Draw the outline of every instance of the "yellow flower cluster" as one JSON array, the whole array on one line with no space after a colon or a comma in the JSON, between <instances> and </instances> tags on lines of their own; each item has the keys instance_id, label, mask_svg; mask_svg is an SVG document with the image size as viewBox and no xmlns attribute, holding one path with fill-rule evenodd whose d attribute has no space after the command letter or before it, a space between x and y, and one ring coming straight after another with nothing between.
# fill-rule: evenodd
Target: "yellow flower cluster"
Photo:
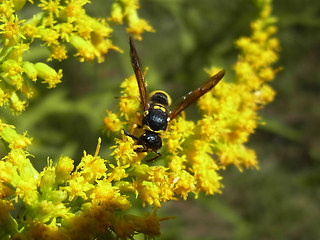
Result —
<instances>
[{"instance_id":1,"label":"yellow flower cluster","mask_svg":"<svg viewBox=\"0 0 320 240\"><path fill-rule=\"evenodd\" d=\"M0 137L8 147L9 154L0 161L0 204L1 208L0 217L0 235L11 233L12 239L91 239L95 234L111 232L121 238L129 238L139 232L151 237L159 235L159 218L154 214L143 217L136 216L123 212L132 206L127 195L123 193L124 186L118 183L129 176L126 170L130 165L116 166L99 157L100 138L95 155L90 155L85 152L80 164L75 167L73 160L63 155L55 166L48 159L48 166L40 173L35 170L30 160L32 156L24 149L31 144L31 139L26 136L17 134L14 127L0 122ZM13 207L12 200L23 205L23 210L18 212L15 219L9 214ZM140 171L140 178L145 174L141 164L137 169L130 169L136 172ZM163 175L156 168L152 174L153 179ZM137 189L144 186L137 186ZM148 194L147 189L144 194Z\"/></svg>"},{"instance_id":2,"label":"yellow flower cluster","mask_svg":"<svg viewBox=\"0 0 320 240\"><path fill-rule=\"evenodd\" d=\"M273 79L277 70L273 69L272 64L278 59L279 44L278 40L271 36L276 32L275 19L270 16L271 10L271 0L260 1L261 7L260 17L251 24L252 32L252 37L242 37L236 41L236 46L242 51L234 68L236 75L235 81L231 83L223 81L216 87L214 91L208 94L199 100L198 104L205 117L200 122L199 127L205 141L213 141L213 146L214 153L222 166L233 164L241 170L244 167L257 167L257 162L255 152L244 145L248 140L249 135L253 133L259 119L256 112L266 104L273 100L275 93L267 83ZM216 72L216 68L213 68L208 71L211 75Z\"/></svg>"},{"instance_id":3,"label":"yellow flower cluster","mask_svg":"<svg viewBox=\"0 0 320 240\"><path fill-rule=\"evenodd\" d=\"M114 46L110 38L113 30L105 20L91 17L87 15L84 6L91 1L85 0L70 0L66 1L54 0L41 0L38 6L41 10L39 13L34 14L32 18L20 20L18 16L18 11L22 10L26 3L26 0L2 0L0 7L0 51L0 106L9 104L14 111L18 113L24 110L27 104L27 100L22 95L26 98L31 98L34 94L35 90L32 86L32 81L36 82L38 78L41 78L43 83L48 83L48 88L52 88L61 82L62 74L61 68L58 72L43 62L34 63L24 60L23 54L32 54L33 49L31 44L40 39L42 45L46 46L50 53L47 61L56 60L61 61L68 57L68 48L67 44L71 45L76 51L75 55L81 61L91 61L95 59L99 62L104 62L104 56L110 49L120 51L118 47ZM145 31L153 31L152 27L144 20L139 18L137 13L138 1L116 1L113 6L110 20L115 21L120 15L126 18L129 24L128 32L134 34L137 38L141 38L141 34ZM28 0L32 4L34 4L32 0Z\"/></svg>"},{"instance_id":4,"label":"yellow flower cluster","mask_svg":"<svg viewBox=\"0 0 320 240\"><path fill-rule=\"evenodd\" d=\"M124 191L126 187L123 180L129 177L128 169L132 161L132 157L137 154L124 143L122 148L114 149L116 163L112 163L99 157L100 139L95 155L85 153L79 165L75 166L73 160L63 155L55 165L48 158L48 166L39 173L31 164L32 155L26 151L32 140L26 133L21 135L16 132L14 127L4 123L0 120L0 138L9 153L0 160L0 238L11 239L91 239L100 234L113 238L131 238L138 233L143 233L150 238L159 235L159 221L164 220L158 218L155 213L143 216L135 216L126 212L130 207L129 195ZM35 90L32 82L36 82L40 77L51 89L61 82L62 70L56 71L45 63L39 62L34 63L25 60L25 54L32 54L34 44L40 43L51 51L47 61L56 60L60 61L67 58L67 44L73 46L80 61L90 61L96 58L98 62L102 62L106 53L111 49L120 50L112 44L110 38L112 30L105 20L90 17L86 14L84 6L89 0L40 0L37 5L41 11L35 14L29 19L20 20L18 16L24 16L18 12L27 5L27 0L2 0L0 6L0 107L9 104L14 111L18 113L24 110L27 104L27 98L31 98L34 94ZM138 18L137 12L138 2L125 7L126 17L130 25L129 31L139 37L143 31L151 28L143 28L142 24L149 25L143 20ZM123 150L123 154L129 154L127 159L116 158L117 152ZM120 131L122 122L117 122ZM139 21L140 27L134 27ZM133 198L135 190L131 188ZM131 189L127 186L127 193ZM35 3L29 0L30 5Z\"/></svg>"},{"instance_id":5,"label":"yellow flower cluster","mask_svg":"<svg viewBox=\"0 0 320 240\"><path fill-rule=\"evenodd\" d=\"M261 7L260 17L252 24L252 36L240 38L236 43L241 52L234 68L237 78L232 82L221 81L213 90L199 99L198 106L202 113L201 119L196 122L186 120L183 113L169 124L168 130L162 134L163 142L162 155L154 164L147 161L153 153L136 152L136 141L122 133L123 128L138 137L144 131L136 125L141 125L142 115L139 99L139 91L134 75L128 78L123 82L118 114L108 110L104 123L109 132L118 136L109 159L105 160L99 156L101 142L99 138L96 152L92 155L85 152L79 164L75 167L73 159L62 155L55 165L50 158L46 167L39 173L33 166L30 159L35 158L26 150L33 140L25 134L18 134L13 127L0 121L0 138L9 153L0 160L0 236L6 239L93 239L97 238L116 239L133 239L134 234L143 233L148 239L160 235L159 222L166 219L157 217L156 210L164 202L181 198L185 199L193 193L196 198L201 191L210 194L220 193L222 187L220 171L232 163L240 169L257 166L255 152L244 145L256 127L258 119L257 110L272 100L275 92L266 84L273 79L276 72L271 65L276 61L279 44L276 38L272 37L276 30L271 14L271 0L259 0ZM25 6L26 0L3 0L0 9L0 22L2 50L0 54L1 71L0 76L0 106L10 101L13 108L18 112L24 109L26 101L20 100L19 91L28 97L32 97L32 91L27 83L28 78L35 82L39 76L52 88L58 83L62 75L43 63L34 63L23 61L22 54L27 51L33 40L37 38L43 41L51 51L50 59L63 60L67 55L65 43L69 43L77 49L77 55L82 60L103 59L103 55L110 49L116 49L109 40L111 29L104 20L98 20L87 16L83 7L89 1L85 0L41 0L38 6L44 11L27 21L20 21L15 13ZM111 20L119 23L125 17L129 24L128 31L139 38L142 31L153 30L147 23L137 17L138 2L134 0L117 0L113 6ZM130 214L137 205L150 206L154 209L153 213L141 217ZM217 72L219 68L212 67L208 72L210 76Z\"/></svg>"},{"instance_id":6,"label":"yellow flower cluster","mask_svg":"<svg viewBox=\"0 0 320 240\"><path fill-rule=\"evenodd\" d=\"M138 0L116 0L116 1L112 6L111 17L108 19L111 21L120 24L122 24L124 18L127 22L128 24L127 32L131 33L134 37L140 40L142 39L141 34L145 31L154 32L154 29L148 23L148 22L143 19L139 18L137 11L138 7L139 9L139 4Z\"/></svg>"},{"instance_id":7,"label":"yellow flower cluster","mask_svg":"<svg viewBox=\"0 0 320 240\"><path fill-rule=\"evenodd\" d=\"M237 78L232 82L223 80L211 91L199 99L198 106L202 114L202 118L195 123L184 118L183 114L170 122L168 130L162 134L163 141L162 156L153 163L159 166L152 166L143 162L153 157L149 156L145 157L146 153L135 152L136 142L122 133L122 138L116 141L113 154L119 167L126 164L126 170L131 178L122 183L125 191L134 191L143 204L160 207L163 202L179 198L186 199L192 192L197 198L199 191L208 194L220 193L222 187L220 171L224 169L231 164L235 165L241 171L245 168L253 167L258 168L255 152L244 145L249 137L253 133L258 121L257 111L274 98L274 91L266 83L273 79L276 71L271 66L277 59L277 53L279 46L277 39L271 36L277 31L273 24L275 20L270 16L271 4L268 0L262 1L260 17L252 25L252 36L240 38L236 43L241 51L237 62L234 67ZM141 125L142 119L141 109L139 107L139 93L134 75L124 81L119 113L113 113L108 110L108 115L105 119L106 127L109 131L118 134L123 128L135 136L140 136L143 130L135 125ZM220 70L213 66L208 72L211 77Z\"/></svg>"}]
</instances>

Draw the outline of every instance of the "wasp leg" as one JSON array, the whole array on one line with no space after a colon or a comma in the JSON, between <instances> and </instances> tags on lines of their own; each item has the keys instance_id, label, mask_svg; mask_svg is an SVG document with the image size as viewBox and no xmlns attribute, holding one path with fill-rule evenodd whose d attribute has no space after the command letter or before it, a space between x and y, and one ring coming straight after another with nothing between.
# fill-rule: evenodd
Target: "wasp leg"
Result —
<instances>
[{"instance_id":1,"label":"wasp leg","mask_svg":"<svg viewBox=\"0 0 320 240\"><path fill-rule=\"evenodd\" d=\"M142 126L138 124L134 124L132 128L134 129L137 128L142 128Z\"/></svg>"},{"instance_id":2,"label":"wasp leg","mask_svg":"<svg viewBox=\"0 0 320 240\"><path fill-rule=\"evenodd\" d=\"M131 136L133 134L136 128L139 129L143 128L142 127L142 126L137 124L133 124L133 125L130 132Z\"/></svg>"},{"instance_id":3,"label":"wasp leg","mask_svg":"<svg viewBox=\"0 0 320 240\"><path fill-rule=\"evenodd\" d=\"M150 159L146 160L146 162L150 162L153 161L159 157L162 156L160 152L156 151L150 151L146 146L142 145L136 145L135 148L136 146L135 151L138 152L153 152L157 154L158 155Z\"/></svg>"},{"instance_id":4,"label":"wasp leg","mask_svg":"<svg viewBox=\"0 0 320 240\"><path fill-rule=\"evenodd\" d=\"M152 151L158 155L150 159L146 160L146 162L150 162L153 161L159 157L161 157L162 156L160 152L156 151Z\"/></svg>"},{"instance_id":5,"label":"wasp leg","mask_svg":"<svg viewBox=\"0 0 320 240\"><path fill-rule=\"evenodd\" d=\"M143 145L135 145L134 148L135 151L138 152L148 152L146 147Z\"/></svg>"},{"instance_id":6,"label":"wasp leg","mask_svg":"<svg viewBox=\"0 0 320 240\"><path fill-rule=\"evenodd\" d=\"M132 137L134 132L136 128L140 129L143 127L141 125L137 124L133 124L131 128L130 133L123 129L125 135L126 135L133 138L133 139L137 140L137 136L136 138Z\"/></svg>"},{"instance_id":7,"label":"wasp leg","mask_svg":"<svg viewBox=\"0 0 320 240\"><path fill-rule=\"evenodd\" d=\"M135 140L137 140L139 139L135 136L131 134L125 130L123 129L124 134L130 137Z\"/></svg>"}]
</instances>

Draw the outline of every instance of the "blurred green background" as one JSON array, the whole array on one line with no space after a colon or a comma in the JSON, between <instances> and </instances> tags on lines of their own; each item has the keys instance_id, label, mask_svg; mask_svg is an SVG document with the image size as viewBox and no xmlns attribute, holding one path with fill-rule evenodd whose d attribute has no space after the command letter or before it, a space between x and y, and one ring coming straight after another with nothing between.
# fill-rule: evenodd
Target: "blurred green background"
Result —
<instances>
[{"instance_id":1,"label":"blurred green background","mask_svg":"<svg viewBox=\"0 0 320 240\"><path fill-rule=\"evenodd\" d=\"M276 66L284 67L271 84L277 92L274 102L265 107L260 113L267 124L258 128L248 145L256 150L260 164L260 171L248 170L241 173L234 167L230 167L222 174L225 187L221 195L209 196L202 196L197 200L180 201L165 203L158 212L159 216L176 216L176 219L162 222L162 239L320 239L320 136L319 132L320 114L319 102L320 86L320 1L316 0L273 1L274 14L278 19L278 36L281 44L280 58ZM203 0L199 1L185 0L140 0L141 8L139 12L155 29L157 33L144 33L143 41L135 43L143 65L150 67L146 77L150 90L162 89L170 93L175 101L208 77L203 69L212 65L217 65L227 70L226 81L233 79L232 65L236 62L238 53L234 46L234 41L241 36L250 34L250 24L257 16L258 12L251 0ZM64 76L63 81L57 88L52 90L38 84L39 93L31 102L27 111L18 116L13 116L9 111L1 109L0 115L9 123L14 124L19 132L27 131L34 139L30 152L35 156L34 163L39 170L46 165L48 156L55 161L62 155L71 156L76 162L80 160L84 150L93 155L99 135L104 140L101 155L108 159L109 146L113 144L112 135L109 139L102 131L105 109L117 111L115 96L119 96L121 81L133 73L131 67L128 54L128 35L125 31L125 26L115 26L112 39L125 53L109 52L103 64L91 63L81 63L71 58L63 62L54 62L50 65L63 70ZM99 0L87 6L87 10L90 16L104 17L109 16L111 1ZM31 61L44 61L43 48L38 47L27 57ZM187 112L187 119L196 118L195 108L191 107ZM0 145L0 156L4 156L4 148ZM29 16L28 11L21 13Z\"/></svg>"}]
</instances>

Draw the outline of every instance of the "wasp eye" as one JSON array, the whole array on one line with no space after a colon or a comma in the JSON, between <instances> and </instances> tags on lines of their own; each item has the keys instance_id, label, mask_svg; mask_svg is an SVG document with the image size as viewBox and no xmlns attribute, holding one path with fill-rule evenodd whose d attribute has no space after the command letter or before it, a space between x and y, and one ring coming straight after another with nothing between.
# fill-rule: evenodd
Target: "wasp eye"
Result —
<instances>
[{"instance_id":1,"label":"wasp eye","mask_svg":"<svg viewBox=\"0 0 320 240\"><path fill-rule=\"evenodd\" d=\"M164 93L165 92L156 91L152 93L151 94L150 100L154 103L157 103L163 105L163 106L167 106L170 105L170 100L168 94Z\"/></svg>"}]
</instances>

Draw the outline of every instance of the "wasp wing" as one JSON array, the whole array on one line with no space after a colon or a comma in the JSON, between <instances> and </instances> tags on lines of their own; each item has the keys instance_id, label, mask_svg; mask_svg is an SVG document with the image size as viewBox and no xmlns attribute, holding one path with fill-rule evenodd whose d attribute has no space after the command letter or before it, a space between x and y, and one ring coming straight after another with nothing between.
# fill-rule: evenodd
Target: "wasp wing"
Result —
<instances>
[{"instance_id":1,"label":"wasp wing","mask_svg":"<svg viewBox=\"0 0 320 240\"><path fill-rule=\"evenodd\" d=\"M178 114L194 102L206 93L210 91L213 87L215 87L218 83L223 77L226 71L222 70L210 78L200 86L200 87L184 96L180 102L175 107L171 112L170 110L169 117L170 121L175 118Z\"/></svg>"},{"instance_id":2,"label":"wasp wing","mask_svg":"<svg viewBox=\"0 0 320 240\"><path fill-rule=\"evenodd\" d=\"M130 46L130 54L132 66L137 80L139 90L141 103L144 112L146 109L147 111L148 105L146 86L144 80L144 75L141 70L141 64L135 47L134 42L132 37L130 36L129 40Z\"/></svg>"}]
</instances>

